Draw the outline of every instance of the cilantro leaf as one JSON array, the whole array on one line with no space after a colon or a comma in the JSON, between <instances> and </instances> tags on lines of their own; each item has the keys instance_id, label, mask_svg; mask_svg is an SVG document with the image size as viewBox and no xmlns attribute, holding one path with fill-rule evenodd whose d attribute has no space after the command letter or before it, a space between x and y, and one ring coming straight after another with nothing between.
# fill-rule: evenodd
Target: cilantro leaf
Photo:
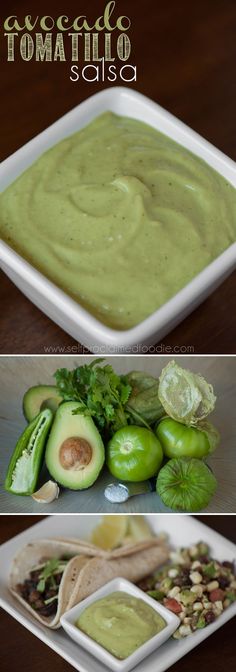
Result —
<instances>
[{"instance_id":1,"label":"cilantro leaf","mask_svg":"<svg viewBox=\"0 0 236 672\"><path fill-rule=\"evenodd\" d=\"M125 407L131 393L132 388L126 380L115 372L110 364L100 365L104 360L102 358L98 358L88 365L86 364L71 371L64 368L57 370L54 375L56 379L57 390L64 401L71 400L79 402L78 409L75 409L74 414L81 413L92 416L99 430L107 437L128 423L129 413Z\"/></svg>"},{"instance_id":2,"label":"cilantro leaf","mask_svg":"<svg viewBox=\"0 0 236 672\"><path fill-rule=\"evenodd\" d=\"M40 579L37 585L37 590L40 592L44 592L47 579L48 579L53 576L53 574L60 564L60 560L55 558L53 558L47 562L43 568L39 578Z\"/></svg>"}]
</instances>

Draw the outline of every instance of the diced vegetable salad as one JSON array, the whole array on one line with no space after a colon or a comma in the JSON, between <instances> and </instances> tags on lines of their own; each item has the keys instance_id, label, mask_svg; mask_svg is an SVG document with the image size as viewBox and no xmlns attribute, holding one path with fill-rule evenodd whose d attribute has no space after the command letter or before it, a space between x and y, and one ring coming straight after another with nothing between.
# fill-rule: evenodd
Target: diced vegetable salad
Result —
<instances>
[{"instance_id":1,"label":"diced vegetable salad","mask_svg":"<svg viewBox=\"0 0 236 672\"><path fill-rule=\"evenodd\" d=\"M176 639L180 639L189 635L196 630L203 628L214 621L230 604L236 600L236 580L234 563L227 561L219 562L211 557L209 547L203 541L188 548L182 548L170 553L171 562L163 567L155 574L145 579L138 584L140 588L180 617L181 623L173 636Z\"/></svg>"}]
</instances>

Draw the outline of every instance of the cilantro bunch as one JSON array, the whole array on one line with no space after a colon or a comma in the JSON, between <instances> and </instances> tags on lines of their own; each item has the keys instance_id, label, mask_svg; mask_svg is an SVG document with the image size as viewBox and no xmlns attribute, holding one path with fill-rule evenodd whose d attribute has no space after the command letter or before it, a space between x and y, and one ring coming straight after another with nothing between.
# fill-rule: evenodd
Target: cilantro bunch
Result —
<instances>
[{"instance_id":1,"label":"cilantro bunch","mask_svg":"<svg viewBox=\"0 0 236 672\"><path fill-rule=\"evenodd\" d=\"M80 366L71 371L65 368L58 369L54 375L56 379L57 390L64 401L78 401L78 408L74 412L75 414L80 413L91 416L99 430L107 439L110 436L120 428L128 424L129 413L125 408L127 402L131 393L132 389L124 376L121 377L115 373L111 365L98 366L104 359L100 358L87 365Z\"/></svg>"}]
</instances>

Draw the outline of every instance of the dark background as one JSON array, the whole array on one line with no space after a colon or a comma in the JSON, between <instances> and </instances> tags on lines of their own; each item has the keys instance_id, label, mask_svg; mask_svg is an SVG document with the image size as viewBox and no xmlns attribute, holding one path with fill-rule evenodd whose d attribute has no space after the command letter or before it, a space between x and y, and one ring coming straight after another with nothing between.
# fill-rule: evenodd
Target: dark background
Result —
<instances>
[{"instance_id":1,"label":"dark background","mask_svg":"<svg viewBox=\"0 0 236 672\"><path fill-rule=\"evenodd\" d=\"M31 634L5 612L2 609L0 613L1 633L0 655L1 665L1 672L11 672L20 668L26 672L45 672L72 672L73 668L55 653ZM226 669L233 670L235 666L235 618L231 620L199 646L179 661L169 668L169 672L200 672L222 672ZM41 520L44 516L0 516L0 544ZM195 516L204 523L230 539L231 541L236 542L235 516L203 515L205 516Z\"/></svg>"},{"instance_id":2,"label":"dark background","mask_svg":"<svg viewBox=\"0 0 236 672\"><path fill-rule=\"evenodd\" d=\"M235 160L236 156L236 4L235 0L148 0L144 2L117 0L115 15L127 14L133 23L129 35L132 41L132 50L130 62L137 65L137 82L130 85L156 101L194 129ZM3 19L12 14L16 14L20 20L27 14L58 17L61 13L73 17L85 13L90 21L102 14L105 2L94 0L90 2L58 2L51 0L36 2L21 1L12 3L3 3L0 40L1 58L0 158L4 159L74 106L110 83L70 82L70 62L23 62L17 54L15 63L6 63L6 47L2 24ZM163 340L163 352L176 346L191 345L196 353L235 353L236 314L235 309L236 274L234 274L208 299ZM43 353L45 346L71 347L75 342L28 301L2 273L0 289L1 313L0 319L1 337L0 352L5 353ZM124 84L120 79L115 84Z\"/></svg>"}]
</instances>

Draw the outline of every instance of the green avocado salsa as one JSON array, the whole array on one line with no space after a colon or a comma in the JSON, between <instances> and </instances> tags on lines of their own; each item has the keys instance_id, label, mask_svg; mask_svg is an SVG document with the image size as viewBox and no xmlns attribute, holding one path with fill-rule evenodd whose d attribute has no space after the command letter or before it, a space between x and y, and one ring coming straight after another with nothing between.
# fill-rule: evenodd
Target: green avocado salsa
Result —
<instances>
[{"instance_id":1,"label":"green avocado salsa","mask_svg":"<svg viewBox=\"0 0 236 672\"><path fill-rule=\"evenodd\" d=\"M3 239L27 260L81 305L108 326L122 330L134 326L152 313L174 295L236 239L236 189L206 163L166 136L140 121L106 112L84 128L61 142L45 153L0 195L0 232Z\"/></svg>"},{"instance_id":2,"label":"green avocado salsa","mask_svg":"<svg viewBox=\"0 0 236 672\"><path fill-rule=\"evenodd\" d=\"M124 659L129 656L148 640L166 627L166 621L158 614L156 610L149 606L144 600L137 598L122 591L117 591L91 604L84 610L75 624L78 628L119 659Z\"/></svg>"}]
</instances>

